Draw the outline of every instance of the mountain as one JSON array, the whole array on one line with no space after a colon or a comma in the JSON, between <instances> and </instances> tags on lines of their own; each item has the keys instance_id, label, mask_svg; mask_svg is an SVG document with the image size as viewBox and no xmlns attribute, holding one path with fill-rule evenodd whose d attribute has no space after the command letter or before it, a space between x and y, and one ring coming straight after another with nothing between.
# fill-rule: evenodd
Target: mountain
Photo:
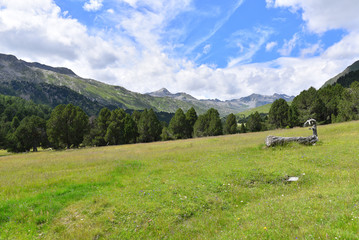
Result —
<instances>
[{"instance_id":1,"label":"mountain","mask_svg":"<svg viewBox=\"0 0 359 240\"><path fill-rule=\"evenodd\" d=\"M339 79L344 77L351 72L358 71L359 69L359 61L357 61L352 64L353 65L348 66L345 70L334 77L325 82L323 86L321 87L324 87L328 85L332 85L336 83Z\"/></svg>"},{"instance_id":2,"label":"mountain","mask_svg":"<svg viewBox=\"0 0 359 240\"><path fill-rule=\"evenodd\" d=\"M276 100L281 98L287 101L288 102L292 101L294 98L294 96L289 96L285 94L279 94L275 93L275 94L270 96L257 94L253 94L247 97L240 98L239 101L240 101L248 105L249 105L250 108L253 108L265 105L271 103L272 103Z\"/></svg>"},{"instance_id":3,"label":"mountain","mask_svg":"<svg viewBox=\"0 0 359 240\"><path fill-rule=\"evenodd\" d=\"M126 109L141 110L147 108L152 108L158 112L174 112L180 107L184 109L188 109L193 106L191 104L174 99L169 101L168 99L132 92L122 87L110 85L91 79L85 79L78 76L71 70L66 68L58 68L52 67L38 63L29 63L18 59L14 56L10 55L0 54L0 93L8 95L19 96L27 100L31 99L36 103L40 103L49 105L53 107L62 104L72 103L82 108L90 115L96 114L103 107L115 108L120 107ZM199 112L206 110L202 108L197 108Z\"/></svg>"},{"instance_id":4,"label":"mountain","mask_svg":"<svg viewBox=\"0 0 359 240\"><path fill-rule=\"evenodd\" d=\"M154 92L146 93L148 95L155 97L168 97L180 100L188 101L189 100L197 100L192 96L186 93L181 92L179 93L173 94L166 89L167 88L163 88L159 90Z\"/></svg>"},{"instance_id":5,"label":"mountain","mask_svg":"<svg viewBox=\"0 0 359 240\"><path fill-rule=\"evenodd\" d=\"M276 94L269 96L257 94L253 94L249 96L231 100L222 101L217 99L211 100L212 99L199 100L188 94L184 93L178 93L174 94L170 92L165 88L160 89L160 90L146 94L153 96L160 97L164 97L176 99L180 100L194 104L198 104L198 102L205 105L213 107L217 109L221 109L226 114L232 113L236 113L253 108L271 103L280 98L282 98L287 101L292 101L294 98L294 96L290 96L283 94Z\"/></svg>"},{"instance_id":6,"label":"mountain","mask_svg":"<svg viewBox=\"0 0 359 240\"><path fill-rule=\"evenodd\" d=\"M185 111L192 107L194 107L199 115L211 108L216 108L222 116L232 113L237 113L253 107L269 103L280 97L291 98L285 95L276 94L272 96L265 96L254 94L245 98L223 101L217 99L213 100L199 100L188 94L184 93L171 94L167 89L161 89L158 91L146 94L142 94L130 91L122 87L107 84L91 79L82 78L77 75L70 69L59 67L53 67L38 63L31 63L18 59L14 56L10 55L0 54L0 93L3 94L21 97L28 100L32 100L36 103L45 104L54 107L60 104L65 104L70 103L79 106L83 109L90 115L97 114L101 108L106 107L113 109L119 107L126 109L139 110L152 108L157 112L163 112L174 113L179 107Z\"/></svg>"}]
</instances>

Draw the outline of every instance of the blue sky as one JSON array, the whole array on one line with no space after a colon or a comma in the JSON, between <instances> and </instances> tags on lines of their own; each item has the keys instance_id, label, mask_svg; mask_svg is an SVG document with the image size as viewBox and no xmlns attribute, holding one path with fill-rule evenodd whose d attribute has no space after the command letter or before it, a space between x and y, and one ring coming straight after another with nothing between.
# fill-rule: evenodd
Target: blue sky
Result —
<instances>
[{"instance_id":1,"label":"blue sky","mask_svg":"<svg viewBox=\"0 0 359 240\"><path fill-rule=\"evenodd\" d=\"M301 11L294 12L281 8L268 8L265 0L198 0L192 2L190 7L179 14L165 24L159 37L159 43L169 49L165 52L173 57L190 59L197 65L206 64L222 68L226 67L232 59L240 58L237 64L270 61L283 55L288 56L300 56L300 49L319 43L323 50L341 39L344 32L340 29L326 32L319 35L304 30L304 22L301 17ZM121 15L133 11L147 13L156 13L155 9L151 8L150 4L134 8L125 3L120 4L109 2L97 1L102 3L102 7L98 10L88 11L84 10L84 1L72 0L56 0L56 4L64 11L90 29L102 29L116 31L120 34L129 38L136 44L136 39L126 32L116 28L116 21L112 21L106 16L110 9ZM297 34L298 39L293 49L287 50L285 54L281 54L280 49ZM267 43L273 43L271 48L266 49ZM319 51L311 53L313 57L321 52Z\"/></svg>"},{"instance_id":2,"label":"blue sky","mask_svg":"<svg viewBox=\"0 0 359 240\"><path fill-rule=\"evenodd\" d=\"M14 54L20 58L29 61L38 61L49 65L69 67L81 76L124 87L130 90L143 93L166 87L172 92L187 92L199 98L209 98L230 99L242 97L252 93L269 94L277 93L296 94L310 86L319 87L329 78L335 75L359 58L359 28L358 5L355 0L315 0L169 0L165 1L153 0L36 0L26 3L20 0L7 1L0 0L0 52Z\"/></svg>"}]
</instances>

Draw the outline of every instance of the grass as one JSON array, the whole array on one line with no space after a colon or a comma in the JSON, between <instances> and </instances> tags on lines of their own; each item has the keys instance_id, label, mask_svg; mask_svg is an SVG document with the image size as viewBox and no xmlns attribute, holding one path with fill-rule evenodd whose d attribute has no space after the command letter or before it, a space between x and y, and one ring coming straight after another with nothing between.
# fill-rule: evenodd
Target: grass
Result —
<instances>
[{"instance_id":1,"label":"grass","mask_svg":"<svg viewBox=\"0 0 359 240\"><path fill-rule=\"evenodd\" d=\"M272 105L272 103L271 103L264 105L254 108L249 109L236 114L238 116L242 116L247 117L252 114L256 112L261 113L268 114ZM290 101L291 102L287 102L289 106L290 106L292 102Z\"/></svg>"},{"instance_id":2,"label":"grass","mask_svg":"<svg viewBox=\"0 0 359 240\"><path fill-rule=\"evenodd\" d=\"M21 154L0 157L0 239L298 239L358 239L359 225L359 192L357 184L359 180L359 121L318 127L320 142L315 146L305 146L294 144L268 149L263 145L266 135L295 136L308 136L311 132L303 128L178 141L61 151L56 151ZM300 181L291 183L284 181L289 176L298 176Z\"/></svg>"},{"instance_id":3,"label":"grass","mask_svg":"<svg viewBox=\"0 0 359 240\"><path fill-rule=\"evenodd\" d=\"M246 117L247 117L252 114L256 112L257 111L259 113L263 113L268 114L272 104L270 104L272 103L268 104L254 108L249 109L244 111L237 114L235 115L239 116L244 115Z\"/></svg>"},{"instance_id":4,"label":"grass","mask_svg":"<svg viewBox=\"0 0 359 240\"><path fill-rule=\"evenodd\" d=\"M10 153L6 150L0 150L0 157L10 155L12 154Z\"/></svg>"}]
</instances>

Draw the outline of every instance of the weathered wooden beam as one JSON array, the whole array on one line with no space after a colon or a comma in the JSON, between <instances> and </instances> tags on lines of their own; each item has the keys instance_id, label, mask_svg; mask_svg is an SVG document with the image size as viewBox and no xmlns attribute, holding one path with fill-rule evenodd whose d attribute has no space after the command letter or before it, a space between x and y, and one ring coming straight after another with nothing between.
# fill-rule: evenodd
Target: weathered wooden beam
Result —
<instances>
[{"instance_id":1,"label":"weathered wooden beam","mask_svg":"<svg viewBox=\"0 0 359 240\"><path fill-rule=\"evenodd\" d=\"M298 142L302 144L312 145L316 143L318 141L318 137L314 135L307 137L286 137L272 136L268 136L266 139L266 146L269 147L275 146L278 145L282 145L286 143L293 142Z\"/></svg>"},{"instance_id":2,"label":"weathered wooden beam","mask_svg":"<svg viewBox=\"0 0 359 240\"><path fill-rule=\"evenodd\" d=\"M270 147L278 145L282 145L286 143L293 142L298 142L302 144L311 145L315 144L318 140L317 128L316 121L315 119L308 119L304 124L304 126L313 126L309 129L313 131L313 135L308 137L286 137L272 136L268 136L266 139L266 147Z\"/></svg>"}]
</instances>

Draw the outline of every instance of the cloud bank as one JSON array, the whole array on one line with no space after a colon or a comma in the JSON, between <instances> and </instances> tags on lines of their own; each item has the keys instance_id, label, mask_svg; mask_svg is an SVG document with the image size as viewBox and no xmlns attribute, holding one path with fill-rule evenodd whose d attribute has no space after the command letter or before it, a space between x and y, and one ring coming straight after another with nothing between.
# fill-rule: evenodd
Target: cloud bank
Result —
<instances>
[{"instance_id":1,"label":"cloud bank","mask_svg":"<svg viewBox=\"0 0 359 240\"><path fill-rule=\"evenodd\" d=\"M258 27L252 34L240 31L233 34L233 42L243 47L238 53L238 57L230 59L228 66L221 68L205 64L197 65L193 60L171 54L173 43L165 43L163 37L167 27L178 15L195 10L195 4L190 0L170 0L166 1L144 0L112 0L110 8L105 8L106 1L90 0L83 4L83 10L95 12L99 11L96 19L108 23L108 28L89 27L63 10L53 0L35 0L31 1L13 0L0 0L0 52L13 54L27 61L35 61L54 66L64 66L72 69L80 76L94 79L111 84L119 85L136 92L149 92L165 87L174 92L187 92L199 98L233 99L248 95L252 93L269 94L277 93L296 94L310 86L319 87L328 79L334 76L359 57L359 6L355 0L343 0L339 2L331 0L293 0L266 0L267 8L283 8L300 15L304 22L305 31L320 34L333 29L344 29L347 33L336 43L324 50L319 42L302 49L297 57L289 57L299 38L298 34L281 44L270 40L271 29ZM282 56L276 59L260 63L252 63L249 59L261 49L265 51L279 51ZM203 55L214 48L207 43L203 49ZM252 41L241 42L245 37ZM216 32L221 27L214 26ZM177 31L178 35L184 34ZM222 20L227 21L229 17Z\"/></svg>"}]
</instances>

